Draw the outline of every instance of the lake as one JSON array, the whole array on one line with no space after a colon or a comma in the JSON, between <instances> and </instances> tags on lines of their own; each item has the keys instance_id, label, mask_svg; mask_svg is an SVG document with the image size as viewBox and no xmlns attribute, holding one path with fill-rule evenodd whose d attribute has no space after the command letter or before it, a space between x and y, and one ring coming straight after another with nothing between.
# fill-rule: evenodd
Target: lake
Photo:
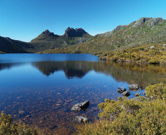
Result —
<instances>
[{"instance_id":1,"label":"lake","mask_svg":"<svg viewBox=\"0 0 166 135\"><path fill-rule=\"evenodd\" d=\"M105 99L113 99L115 100L122 95L117 92L118 87L129 89L129 84L137 83L142 89L135 91L131 91L129 98L134 98L134 93L144 93L144 88L149 84L155 82L165 81L165 68L150 66L144 67L133 65L125 65L102 61L99 60L98 57L90 54L2 54L0 57L0 110L8 114L11 114L15 121L19 121L20 120L30 125L34 125L40 128L46 134L58 134L63 135L72 134L75 130L74 125L76 124L73 119L78 115L85 116L89 118L92 121L98 118L97 115L99 111L97 105ZM71 107L75 104L89 99L90 105L86 111L76 112L71 111Z\"/></svg>"}]
</instances>

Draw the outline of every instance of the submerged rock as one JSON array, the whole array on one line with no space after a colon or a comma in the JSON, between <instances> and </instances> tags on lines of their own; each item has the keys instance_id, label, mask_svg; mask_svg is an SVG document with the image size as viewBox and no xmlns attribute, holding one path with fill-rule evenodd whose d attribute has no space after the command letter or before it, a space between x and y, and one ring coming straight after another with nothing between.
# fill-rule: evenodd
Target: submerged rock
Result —
<instances>
[{"instance_id":1,"label":"submerged rock","mask_svg":"<svg viewBox=\"0 0 166 135\"><path fill-rule=\"evenodd\" d=\"M126 88L124 88L124 89L118 88L118 92L120 93L124 93L122 92L126 91Z\"/></svg>"},{"instance_id":2,"label":"submerged rock","mask_svg":"<svg viewBox=\"0 0 166 135\"><path fill-rule=\"evenodd\" d=\"M142 95L140 93L136 93L134 94L136 97Z\"/></svg>"},{"instance_id":3,"label":"submerged rock","mask_svg":"<svg viewBox=\"0 0 166 135\"><path fill-rule=\"evenodd\" d=\"M131 84L130 86L129 84L129 89L132 90L138 90L139 88L138 84Z\"/></svg>"},{"instance_id":4,"label":"submerged rock","mask_svg":"<svg viewBox=\"0 0 166 135\"><path fill-rule=\"evenodd\" d=\"M25 111L21 110L20 109L18 113L20 114L18 115L21 115L25 114Z\"/></svg>"},{"instance_id":5,"label":"submerged rock","mask_svg":"<svg viewBox=\"0 0 166 135\"><path fill-rule=\"evenodd\" d=\"M31 114L29 114L29 113L23 110L19 110L18 113L18 117L24 117Z\"/></svg>"},{"instance_id":6,"label":"submerged rock","mask_svg":"<svg viewBox=\"0 0 166 135\"><path fill-rule=\"evenodd\" d=\"M130 91L126 91L121 94L124 96L129 96L130 95Z\"/></svg>"},{"instance_id":7,"label":"submerged rock","mask_svg":"<svg viewBox=\"0 0 166 135\"><path fill-rule=\"evenodd\" d=\"M85 117L81 116L76 116L75 119L76 122L81 123L88 123L89 121L89 119Z\"/></svg>"},{"instance_id":8,"label":"submerged rock","mask_svg":"<svg viewBox=\"0 0 166 135\"><path fill-rule=\"evenodd\" d=\"M87 99L86 101L79 103L75 104L71 109L73 111L77 111L78 112L82 110L86 110L89 106L89 101Z\"/></svg>"}]
</instances>

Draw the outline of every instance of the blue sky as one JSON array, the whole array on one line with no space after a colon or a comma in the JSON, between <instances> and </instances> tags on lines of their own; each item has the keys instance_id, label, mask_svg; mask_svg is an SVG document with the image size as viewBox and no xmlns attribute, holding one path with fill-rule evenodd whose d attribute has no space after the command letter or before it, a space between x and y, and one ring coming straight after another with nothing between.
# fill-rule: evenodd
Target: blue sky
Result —
<instances>
[{"instance_id":1,"label":"blue sky","mask_svg":"<svg viewBox=\"0 0 166 135\"><path fill-rule=\"evenodd\" d=\"M166 20L166 0L0 0L0 36L8 37L19 40L26 41L28 42L37 36L43 31L47 29L56 34L62 35L67 27L82 28L86 30L89 33L93 35L104 32L113 30L116 26L128 24L142 17L161 17Z\"/></svg>"}]
</instances>

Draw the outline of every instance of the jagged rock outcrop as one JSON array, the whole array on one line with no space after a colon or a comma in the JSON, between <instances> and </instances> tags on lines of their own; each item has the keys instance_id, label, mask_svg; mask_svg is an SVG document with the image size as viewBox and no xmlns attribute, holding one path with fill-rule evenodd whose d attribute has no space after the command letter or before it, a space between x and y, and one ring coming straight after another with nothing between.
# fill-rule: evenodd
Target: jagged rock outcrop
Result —
<instances>
[{"instance_id":1,"label":"jagged rock outcrop","mask_svg":"<svg viewBox=\"0 0 166 135\"><path fill-rule=\"evenodd\" d=\"M68 27L65 31L64 36L65 37L81 37L85 35L86 34L90 35L86 32L86 31L81 28L78 28L76 29Z\"/></svg>"},{"instance_id":2,"label":"jagged rock outcrop","mask_svg":"<svg viewBox=\"0 0 166 135\"><path fill-rule=\"evenodd\" d=\"M52 31L51 33L48 29L43 32L41 34L46 36L59 37L59 35L55 35Z\"/></svg>"},{"instance_id":3,"label":"jagged rock outcrop","mask_svg":"<svg viewBox=\"0 0 166 135\"><path fill-rule=\"evenodd\" d=\"M164 21L165 23L165 20L161 18L148 18L145 17L141 18L137 21L134 23L132 27L136 27L143 26L145 25L146 27L146 25L151 26L152 26L163 23Z\"/></svg>"}]
</instances>

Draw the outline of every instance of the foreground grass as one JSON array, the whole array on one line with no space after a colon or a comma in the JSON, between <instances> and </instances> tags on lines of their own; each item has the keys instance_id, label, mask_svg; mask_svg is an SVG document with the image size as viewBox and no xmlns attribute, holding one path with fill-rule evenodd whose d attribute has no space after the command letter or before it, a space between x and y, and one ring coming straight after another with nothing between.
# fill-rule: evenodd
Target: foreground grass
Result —
<instances>
[{"instance_id":1,"label":"foreground grass","mask_svg":"<svg viewBox=\"0 0 166 135\"><path fill-rule=\"evenodd\" d=\"M78 127L78 134L83 135L120 135L143 135L141 134L148 135L156 135L166 134L166 85L162 83L158 84L151 85L146 88L147 97L148 96L150 97L148 98L143 97L135 98L130 100L126 98L120 98L116 101L114 100L110 100L106 99L105 102L102 103L97 106L101 109L101 113L99 113L100 120L95 122L95 123L86 124L82 127Z\"/></svg>"}]
</instances>

